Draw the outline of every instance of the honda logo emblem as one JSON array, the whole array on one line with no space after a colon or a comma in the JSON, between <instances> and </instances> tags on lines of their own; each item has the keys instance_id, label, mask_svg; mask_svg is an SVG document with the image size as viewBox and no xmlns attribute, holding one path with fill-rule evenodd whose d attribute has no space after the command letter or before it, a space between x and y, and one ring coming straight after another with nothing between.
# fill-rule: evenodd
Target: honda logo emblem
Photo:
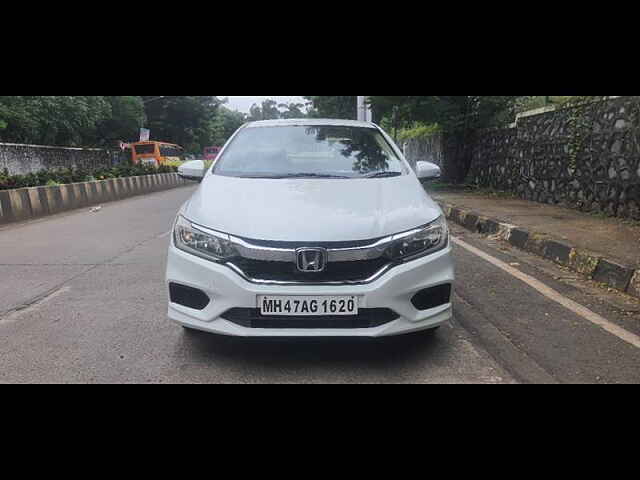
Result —
<instances>
[{"instance_id":1,"label":"honda logo emblem","mask_svg":"<svg viewBox=\"0 0 640 480\"><path fill-rule=\"evenodd\" d=\"M316 273L323 272L325 269L327 261L327 252L325 249L315 248L306 248L296 250L297 260L297 267L299 271L307 273Z\"/></svg>"}]
</instances>

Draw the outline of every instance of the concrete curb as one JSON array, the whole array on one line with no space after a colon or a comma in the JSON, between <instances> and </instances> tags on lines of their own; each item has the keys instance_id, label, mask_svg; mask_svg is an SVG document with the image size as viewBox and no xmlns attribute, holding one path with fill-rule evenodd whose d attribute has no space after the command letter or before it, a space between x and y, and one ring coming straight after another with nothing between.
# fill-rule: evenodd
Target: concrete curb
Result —
<instances>
[{"instance_id":1,"label":"concrete curb","mask_svg":"<svg viewBox=\"0 0 640 480\"><path fill-rule=\"evenodd\" d=\"M550 260L590 279L631 295L640 298L640 271L582 248L575 247L565 242L554 239L546 233L532 231L492 218L450 204L439 202L448 220L460 225L473 232L495 236L509 243L515 247Z\"/></svg>"},{"instance_id":2,"label":"concrete curb","mask_svg":"<svg viewBox=\"0 0 640 480\"><path fill-rule=\"evenodd\" d=\"M175 188L193 183L179 177L177 173L168 173L134 177L129 177L46 187L35 187L0 191L0 225L42 217L62 212L123 199L139 195Z\"/></svg>"}]
</instances>

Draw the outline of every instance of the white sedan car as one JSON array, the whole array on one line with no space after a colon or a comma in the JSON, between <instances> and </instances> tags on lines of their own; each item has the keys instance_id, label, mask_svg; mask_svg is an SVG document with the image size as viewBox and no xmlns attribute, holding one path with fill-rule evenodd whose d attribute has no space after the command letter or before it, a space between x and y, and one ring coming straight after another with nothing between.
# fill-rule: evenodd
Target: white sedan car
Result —
<instances>
[{"instance_id":1,"label":"white sedan car","mask_svg":"<svg viewBox=\"0 0 640 480\"><path fill-rule=\"evenodd\" d=\"M441 172L436 165L419 161L415 172L389 136L376 124L352 121L306 119L254 122L242 126L225 145L212 167L206 172L202 161L189 162L181 167L180 175L201 181L199 188L180 210L176 219L168 255L166 278L170 318L186 328L233 336L321 337L350 336L380 337L434 329L452 317L451 295L454 273L448 229L442 210L426 193L419 179L437 178Z\"/></svg>"}]
</instances>

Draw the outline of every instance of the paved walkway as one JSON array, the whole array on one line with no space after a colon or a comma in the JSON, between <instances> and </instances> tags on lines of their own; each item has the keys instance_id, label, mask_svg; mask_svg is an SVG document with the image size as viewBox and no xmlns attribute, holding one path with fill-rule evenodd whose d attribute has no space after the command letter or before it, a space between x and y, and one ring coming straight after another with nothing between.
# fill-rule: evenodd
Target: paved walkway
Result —
<instances>
[{"instance_id":1,"label":"paved walkway","mask_svg":"<svg viewBox=\"0 0 640 480\"><path fill-rule=\"evenodd\" d=\"M485 194L462 192L437 192L429 192L434 199L478 212L483 215L518 225L529 230L545 233L555 238L565 240L571 244L606 256L631 267L640 268L640 225L618 219L601 217L565 208L517 199L493 197Z\"/></svg>"}]
</instances>

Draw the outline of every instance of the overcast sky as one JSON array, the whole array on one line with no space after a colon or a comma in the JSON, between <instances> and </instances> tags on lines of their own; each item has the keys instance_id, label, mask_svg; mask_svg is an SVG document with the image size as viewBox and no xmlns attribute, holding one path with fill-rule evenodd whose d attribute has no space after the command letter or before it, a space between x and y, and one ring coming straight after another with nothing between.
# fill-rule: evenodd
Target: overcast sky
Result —
<instances>
[{"instance_id":1,"label":"overcast sky","mask_svg":"<svg viewBox=\"0 0 640 480\"><path fill-rule=\"evenodd\" d=\"M279 103L289 103L293 102L300 103L306 103L302 96L227 96L228 100L227 107L233 110L237 110L248 113L251 106L255 103L260 103L264 100L268 99L272 99Z\"/></svg>"}]
</instances>

